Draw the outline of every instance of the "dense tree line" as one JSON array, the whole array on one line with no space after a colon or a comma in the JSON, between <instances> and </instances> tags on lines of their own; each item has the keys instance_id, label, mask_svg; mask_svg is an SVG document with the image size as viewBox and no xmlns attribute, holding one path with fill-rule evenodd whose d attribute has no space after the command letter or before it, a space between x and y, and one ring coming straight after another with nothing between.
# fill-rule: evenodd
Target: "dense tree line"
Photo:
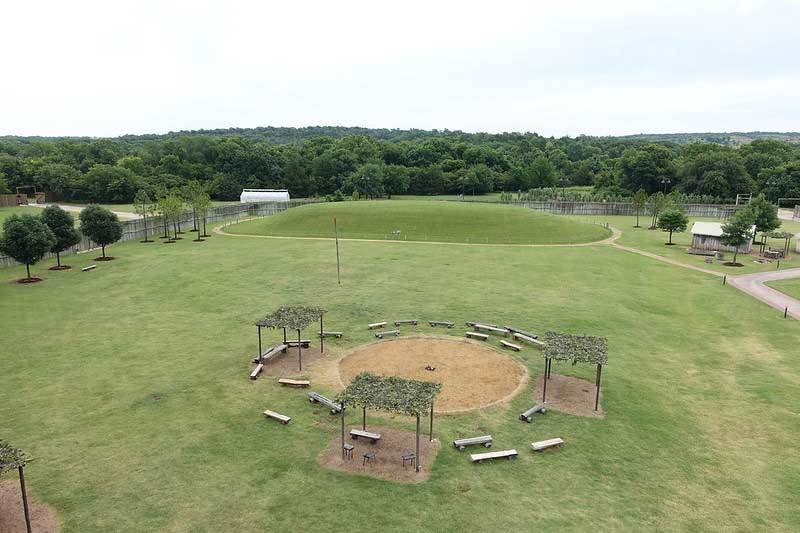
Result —
<instances>
[{"instance_id":1,"label":"dense tree line","mask_svg":"<svg viewBox=\"0 0 800 533\"><path fill-rule=\"evenodd\" d=\"M588 184L600 192L626 196L642 188L648 193L676 190L689 194L733 198L737 193L765 192L768 198L800 197L800 147L785 141L761 139L736 147L700 141L688 144L608 137L548 138L529 133L477 134L443 131L318 128L257 128L175 133L161 136L126 136L112 139L3 137L0 141L0 192L13 191L16 186L35 185L38 189L52 191L66 200L128 203L144 188L156 199L161 191L177 189L197 180L216 199L236 200L243 188L288 188L293 197L357 194L361 197L377 197L395 194L482 194L493 191L518 191Z\"/></svg>"}]
</instances>

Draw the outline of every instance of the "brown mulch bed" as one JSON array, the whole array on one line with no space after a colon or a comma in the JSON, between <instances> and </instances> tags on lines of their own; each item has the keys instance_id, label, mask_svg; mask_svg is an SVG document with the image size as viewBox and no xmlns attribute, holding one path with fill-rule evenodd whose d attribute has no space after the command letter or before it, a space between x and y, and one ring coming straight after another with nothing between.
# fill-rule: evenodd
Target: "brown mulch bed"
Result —
<instances>
[{"instance_id":1,"label":"brown mulch bed","mask_svg":"<svg viewBox=\"0 0 800 533\"><path fill-rule=\"evenodd\" d=\"M61 265L59 266L55 266L49 267L48 271L49 270L54 271L59 271L68 270L72 268L71 266L67 265Z\"/></svg>"},{"instance_id":2,"label":"brown mulch bed","mask_svg":"<svg viewBox=\"0 0 800 533\"><path fill-rule=\"evenodd\" d=\"M18 480L16 477L0 481L0 533L24 533L26 529L20 487ZM60 525L53 510L48 506L32 502L29 492L28 497L30 507L32 531L39 533L56 532L60 530Z\"/></svg>"},{"instance_id":3,"label":"brown mulch bed","mask_svg":"<svg viewBox=\"0 0 800 533\"><path fill-rule=\"evenodd\" d=\"M349 435L349 429L362 429L359 425L346 427L346 442L355 446L351 459L342 459L341 448L341 437L339 433L320 454L316 461L323 467L347 473L364 475L375 478L407 483L417 483L425 481L429 477L432 465L439 448L439 440L429 441L427 434L422 432L420 436L420 444L421 468L418 474L408 461L403 468L401 456L415 450L415 432L367 425L367 431L381 433L381 438L375 445L361 438L354 440ZM376 458L365 465L362 464L365 452L375 452Z\"/></svg>"},{"instance_id":4,"label":"brown mulch bed","mask_svg":"<svg viewBox=\"0 0 800 533\"><path fill-rule=\"evenodd\" d=\"M298 351L296 347L292 347L288 348L286 353L281 354L265 363L261 374L279 377L298 377L306 374L311 364L327 355L320 352L318 347L313 346L302 349L302 357L303 371L299 372L298 355ZM255 368L256 364L252 363L250 364L251 371Z\"/></svg>"},{"instance_id":5,"label":"brown mulch bed","mask_svg":"<svg viewBox=\"0 0 800 533\"><path fill-rule=\"evenodd\" d=\"M602 406L602 382L601 387L600 403L596 413L594 407L596 388L594 383L578 378L551 373L547 386L547 408L581 416L603 418L604 414ZM538 375L534 391L534 399L540 402L542 394L543 375Z\"/></svg>"},{"instance_id":6,"label":"brown mulch bed","mask_svg":"<svg viewBox=\"0 0 800 533\"><path fill-rule=\"evenodd\" d=\"M18 284L30 284L40 282L44 280L44 278L36 277L33 277L29 278L25 278L17 279L15 282Z\"/></svg>"},{"instance_id":7,"label":"brown mulch bed","mask_svg":"<svg viewBox=\"0 0 800 533\"><path fill-rule=\"evenodd\" d=\"M344 357L339 364L339 371L342 382L347 383L360 372L367 371L380 375L394 375L417 380L439 382L443 384L441 393L437 396L434 406L436 412L455 412L485 407L509 399L521 391L528 378L527 369L511 357L476 341L451 337L415 336L374 342L357 348ZM432 371L425 370L426 366L436 369Z\"/></svg>"},{"instance_id":8,"label":"brown mulch bed","mask_svg":"<svg viewBox=\"0 0 800 533\"><path fill-rule=\"evenodd\" d=\"M112 261L116 259L116 257L112 256L106 256L104 257L100 256L102 257L97 257L93 260L98 261Z\"/></svg>"}]
</instances>

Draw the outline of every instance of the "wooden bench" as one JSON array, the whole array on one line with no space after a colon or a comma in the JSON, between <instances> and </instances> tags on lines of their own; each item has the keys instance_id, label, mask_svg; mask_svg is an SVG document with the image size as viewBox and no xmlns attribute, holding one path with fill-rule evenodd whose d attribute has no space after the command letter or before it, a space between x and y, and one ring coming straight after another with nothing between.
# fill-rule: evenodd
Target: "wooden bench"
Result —
<instances>
[{"instance_id":1,"label":"wooden bench","mask_svg":"<svg viewBox=\"0 0 800 533\"><path fill-rule=\"evenodd\" d=\"M500 340L500 342L503 347L511 349L515 351L520 351L521 347L520 346L504 340Z\"/></svg>"},{"instance_id":2,"label":"wooden bench","mask_svg":"<svg viewBox=\"0 0 800 533\"><path fill-rule=\"evenodd\" d=\"M488 335L480 333L468 331L464 333L466 337L485 341L489 339Z\"/></svg>"},{"instance_id":3,"label":"wooden bench","mask_svg":"<svg viewBox=\"0 0 800 533\"><path fill-rule=\"evenodd\" d=\"M504 326L507 331L514 333L518 333L530 338L534 339L538 339L538 335L516 328L508 326Z\"/></svg>"},{"instance_id":4,"label":"wooden bench","mask_svg":"<svg viewBox=\"0 0 800 533\"><path fill-rule=\"evenodd\" d=\"M334 402L328 398L322 395L315 392L310 392L308 396L309 397L309 401L313 403L318 402L323 404L330 408L331 414L336 414L342 411L341 405Z\"/></svg>"},{"instance_id":5,"label":"wooden bench","mask_svg":"<svg viewBox=\"0 0 800 533\"><path fill-rule=\"evenodd\" d=\"M263 415L267 418L273 418L280 421L284 425L289 423L292 418L270 410L264 410Z\"/></svg>"},{"instance_id":6,"label":"wooden bench","mask_svg":"<svg viewBox=\"0 0 800 533\"><path fill-rule=\"evenodd\" d=\"M471 461L475 463L479 463L484 460L502 458L506 458L510 460L518 455L517 451L514 449L506 450L493 452L489 452L477 454L470 454Z\"/></svg>"},{"instance_id":7,"label":"wooden bench","mask_svg":"<svg viewBox=\"0 0 800 533\"><path fill-rule=\"evenodd\" d=\"M486 435L482 436L469 438L458 439L453 441L454 447L460 450L464 450L466 446L475 445L480 444L487 448L491 447L493 439L491 435Z\"/></svg>"},{"instance_id":8,"label":"wooden bench","mask_svg":"<svg viewBox=\"0 0 800 533\"><path fill-rule=\"evenodd\" d=\"M448 328L449 329L453 327L454 323L453 322L443 321L430 321L428 322L431 327L440 326L444 326Z\"/></svg>"},{"instance_id":9,"label":"wooden bench","mask_svg":"<svg viewBox=\"0 0 800 533\"><path fill-rule=\"evenodd\" d=\"M395 326L399 326L403 324L411 324L417 326L419 321L415 319L408 319L406 320L395 320L394 323Z\"/></svg>"},{"instance_id":10,"label":"wooden bench","mask_svg":"<svg viewBox=\"0 0 800 533\"><path fill-rule=\"evenodd\" d=\"M297 347L299 343L303 348L309 348L310 344L311 341L307 339L302 339L298 342L297 340L290 340L285 343L289 347Z\"/></svg>"},{"instance_id":11,"label":"wooden bench","mask_svg":"<svg viewBox=\"0 0 800 533\"><path fill-rule=\"evenodd\" d=\"M263 353L261 359L257 357L253 359L253 363L262 363L267 361L275 357L281 353L285 353L288 347L286 344L281 344L269 348Z\"/></svg>"},{"instance_id":12,"label":"wooden bench","mask_svg":"<svg viewBox=\"0 0 800 533\"><path fill-rule=\"evenodd\" d=\"M546 414L546 404L537 404L537 405L527 410L519 415L519 419L526 422L530 423L534 414L541 412L542 414Z\"/></svg>"},{"instance_id":13,"label":"wooden bench","mask_svg":"<svg viewBox=\"0 0 800 533\"><path fill-rule=\"evenodd\" d=\"M381 328L387 325L387 322L383 321L385 322L378 322L370 324L368 324L368 329L376 329Z\"/></svg>"},{"instance_id":14,"label":"wooden bench","mask_svg":"<svg viewBox=\"0 0 800 533\"><path fill-rule=\"evenodd\" d=\"M341 338L343 334L342 332L336 331L322 331L322 333L317 335L323 337L332 337Z\"/></svg>"},{"instance_id":15,"label":"wooden bench","mask_svg":"<svg viewBox=\"0 0 800 533\"><path fill-rule=\"evenodd\" d=\"M522 333L514 332L512 335L514 339L524 341L534 345L538 347L544 347L545 343L535 338L530 337Z\"/></svg>"},{"instance_id":16,"label":"wooden bench","mask_svg":"<svg viewBox=\"0 0 800 533\"><path fill-rule=\"evenodd\" d=\"M391 335L396 336L400 335L400 330L390 330L386 331L382 331L375 333L375 337L381 339L385 336Z\"/></svg>"},{"instance_id":17,"label":"wooden bench","mask_svg":"<svg viewBox=\"0 0 800 533\"><path fill-rule=\"evenodd\" d=\"M476 322L472 322L468 321L464 323L466 327L475 327L476 324L484 325L494 327L498 327L497 324L491 324Z\"/></svg>"},{"instance_id":18,"label":"wooden bench","mask_svg":"<svg viewBox=\"0 0 800 533\"><path fill-rule=\"evenodd\" d=\"M509 333L505 328L501 328L496 326L483 324L479 323L475 323L472 327L477 331L487 331L495 333L501 333L505 335Z\"/></svg>"},{"instance_id":19,"label":"wooden bench","mask_svg":"<svg viewBox=\"0 0 800 533\"><path fill-rule=\"evenodd\" d=\"M552 438L554 439L543 440L545 441L533 442L531 445L534 451L540 452L545 450L549 448L557 447L561 447L564 443L563 438Z\"/></svg>"},{"instance_id":20,"label":"wooden bench","mask_svg":"<svg viewBox=\"0 0 800 533\"><path fill-rule=\"evenodd\" d=\"M84 267L80 270L84 272L89 271L90 271L96 268L98 266L95 264Z\"/></svg>"},{"instance_id":21,"label":"wooden bench","mask_svg":"<svg viewBox=\"0 0 800 533\"><path fill-rule=\"evenodd\" d=\"M260 374L263 369L263 364L259 363L253 370L250 375L250 379L253 380L257 379L258 375Z\"/></svg>"},{"instance_id":22,"label":"wooden bench","mask_svg":"<svg viewBox=\"0 0 800 533\"><path fill-rule=\"evenodd\" d=\"M286 386L303 387L307 387L311 384L309 380L298 380L286 378L281 378L277 381L282 385Z\"/></svg>"},{"instance_id":23,"label":"wooden bench","mask_svg":"<svg viewBox=\"0 0 800 533\"><path fill-rule=\"evenodd\" d=\"M374 433L362 430L355 429L351 429L350 432L351 438L356 439L360 437L368 439L373 443L375 443L381 439L381 435L377 433Z\"/></svg>"}]
</instances>

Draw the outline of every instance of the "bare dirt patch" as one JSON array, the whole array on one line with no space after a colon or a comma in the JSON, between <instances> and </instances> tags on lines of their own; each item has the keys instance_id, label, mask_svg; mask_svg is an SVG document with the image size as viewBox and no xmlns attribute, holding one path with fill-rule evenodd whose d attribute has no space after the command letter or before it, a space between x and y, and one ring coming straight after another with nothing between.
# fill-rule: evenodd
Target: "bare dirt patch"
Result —
<instances>
[{"instance_id":1,"label":"bare dirt patch","mask_svg":"<svg viewBox=\"0 0 800 533\"><path fill-rule=\"evenodd\" d=\"M59 271L68 270L72 268L70 265L62 265L58 266L54 266L48 268L50 269L47 270L55 271Z\"/></svg>"},{"instance_id":2,"label":"bare dirt patch","mask_svg":"<svg viewBox=\"0 0 800 533\"><path fill-rule=\"evenodd\" d=\"M43 279L45 278L36 277L32 277L30 278L23 278L16 280L17 285L18 284L28 284L37 283L45 280Z\"/></svg>"},{"instance_id":3,"label":"bare dirt patch","mask_svg":"<svg viewBox=\"0 0 800 533\"><path fill-rule=\"evenodd\" d=\"M310 366L316 361L325 357L326 354L321 353L317 347L311 346L312 347L302 349L302 364L303 368L302 373L299 369L298 351L296 347L291 347L287 349L286 353L283 353L265 363L262 371L265 375L280 377L296 377L307 374ZM251 371L255 368L256 364L251 363Z\"/></svg>"},{"instance_id":4,"label":"bare dirt patch","mask_svg":"<svg viewBox=\"0 0 800 533\"><path fill-rule=\"evenodd\" d=\"M367 425L367 430L381 434L381 439L373 445L366 439L352 439L349 435L350 429L361 429L361 425L346 427L346 442L355 446L351 459L342 459L341 447L341 437L339 433L320 454L317 458L317 463L326 468L349 473L365 475L376 478L406 483L417 483L425 481L430 475L431 467L439 448L439 440L430 441L425 433L420 434L420 444L421 468L418 474L408 461L403 467L401 455L415 452L415 432ZM367 464L363 464L363 454L367 452L374 452L376 457Z\"/></svg>"},{"instance_id":5,"label":"bare dirt patch","mask_svg":"<svg viewBox=\"0 0 800 533\"><path fill-rule=\"evenodd\" d=\"M385 376L394 375L417 380L439 382L443 384L442 390L435 400L435 411L441 413L462 411L480 408L508 400L522 390L528 379L527 369L508 355L473 341L451 337L416 336L380 341L358 347L343 358L339 364L339 372L342 383L346 383L361 372L366 371ZM436 369L431 372L427 367Z\"/></svg>"},{"instance_id":6,"label":"bare dirt patch","mask_svg":"<svg viewBox=\"0 0 800 533\"><path fill-rule=\"evenodd\" d=\"M26 529L20 487L17 479L0 480L0 533L24 533ZM32 502L29 493L29 500L32 530L38 533L56 532L60 530L60 526L55 514L49 506Z\"/></svg>"},{"instance_id":7,"label":"bare dirt patch","mask_svg":"<svg viewBox=\"0 0 800 533\"><path fill-rule=\"evenodd\" d=\"M112 261L116 259L116 257L112 256L104 256L106 257L99 256L101 257L97 257L93 260L98 261Z\"/></svg>"},{"instance_id":8,"label":"bare dirt patch","mask_svg":"<svg viewBox=\"0 0 800 533\"><path fill-rule=\"evenodd\" d=\"M596 412L594 410L596 388L594 383L578 378L551 373L547 386L547 408L556 410L579 416L603 418L604 414L602 406L602 383L601 390L600 403ZM536 381L534 392L534 399L540 402L542 394L543 375L539 375Z\"/></svg>"}]
</instances>

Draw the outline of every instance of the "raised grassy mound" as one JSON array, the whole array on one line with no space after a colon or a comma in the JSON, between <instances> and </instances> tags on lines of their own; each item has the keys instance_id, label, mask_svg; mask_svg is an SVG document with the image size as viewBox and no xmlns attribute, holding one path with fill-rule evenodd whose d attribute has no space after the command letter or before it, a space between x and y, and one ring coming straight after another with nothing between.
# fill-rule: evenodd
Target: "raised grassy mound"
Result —
<instances>
[{"instance_id":1,"label":"raised grassy mound","mask_svg":"<svg viewBox=\"0 0 800 533\"><path fill-rule=\"evenodd\" d=\"M333 217L337 219L340 238L506 244L573 244L599 241L611 235L610 231L598 225L587 224L557 216L517 207L475 203L415 201L366 201L314 204L287 210L279 215L245 222L226 229L230 233L276 236L333 238L334 234Z\"/></svg>"},{"instance_id":2,"label":"raised grassy mound","mask_svg":"<svg viewBox=\"0 0 800 533\"><path fill-rule=\"evenodd\" d=\"M508 355L466 339L427 337L401 338L376 342L357 348L341 360L339 369L342 382L347 383L358 374L365 371L384 376L394 375L419 380L440 382L443 386L434 406L435 412L450 412L474 409L490 405L511 397L520 390L528 376L527 370Z\"/></svg>"}]
</instances>

